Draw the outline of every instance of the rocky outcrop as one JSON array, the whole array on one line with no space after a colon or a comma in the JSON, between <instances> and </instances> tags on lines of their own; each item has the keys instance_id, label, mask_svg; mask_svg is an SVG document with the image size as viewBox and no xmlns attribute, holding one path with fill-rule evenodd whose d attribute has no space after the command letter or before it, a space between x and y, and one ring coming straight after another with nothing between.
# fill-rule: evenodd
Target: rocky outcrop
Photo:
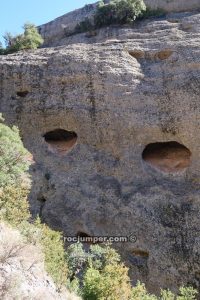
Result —
<instances>
[{"instance_id":1,"label":"rocky outcrop","mask_svg":"<svg viewBox=\"0 0 200 300\"><path fill-rule=\"evenodd\" d=\"M64 231L65 236L75 236L80 232L88 236L137 236L129 242L114 244L118 249L129 266L133 282L137 279L143 280L151 291L157 291L160 287L173 289L177 286L189 283L199 288L200 284L199 268L200 248L199 230L200 224L200 150L199 146L200 116L199 94L200 90L200 14L194 13L169 14L165 18L146 20L138 23L133 27L113 27L100 29L94 37L88 37L84 34L75 35L56 42L56 44L65 46L18 53L0 58L0 110L8 123L18 125L25 145L33 155L35 163L32 167L33 183L30 199L32 213L41 215L42 219L52 227ZM153 143L177 143L182 146L170 152L168 147L169 160L163 169L154 165L163 163L163 155L159 150L144 155L144 150ZM171 165L173 170L181 166L181 171L171 173ZM66 134L60 136L60 130ZM146 160L149 156L151 163Z\"/></svg>"},{"instance_id":2,"label":"rocky outcrop","mask_svg":"<svg viewBox=\"0 0 200 300\"><path fill-rule=\"evenodd\" d=\"M85 5L83 8L81 8L57 18L54 20L38 27L39 32L40 32L44 39L44 46L51 46L62 39L67 36L67 37L75 32L76 25L87 18L91 19L92 21L98 2L94 4ZM147 7L153 10L162 10L168 12L179 12L192 11L200 9L200 4L199 0L189 0L191 1L183 0L144 0ZM109 0L104 0L105 3L109 2Z\"/></svg>"},{"instance_id":3,"label":"rocky outcrop","mask_svg":"<svg viewBox=\"0 0 200 300\"><path fill-rule=\"evenodd\" d=\"M38 246L26 242L18 230L12 228L1 222L0 225L0 295L1 299L11 300L16 299L29 299L38 300L42 299L47 300L81 300L77 297L65 290L58 292L56 287L51 278L46 273L44 265L44 258L40 248Z\"/></svg>"},{"instance_id":4,"label":"rocky outcrop","mask_svg":"<svg viewBox=\"0 0 200 300\"><path fill-rule=\"evenodd\" d=\"M166 11L167 12L179 12L196 10L200 8L200 4L198 0L189 0L191 1L183 0L144 0L144 1L149 8L154 9L162 9Z\"/></svg>"}]
</instances>

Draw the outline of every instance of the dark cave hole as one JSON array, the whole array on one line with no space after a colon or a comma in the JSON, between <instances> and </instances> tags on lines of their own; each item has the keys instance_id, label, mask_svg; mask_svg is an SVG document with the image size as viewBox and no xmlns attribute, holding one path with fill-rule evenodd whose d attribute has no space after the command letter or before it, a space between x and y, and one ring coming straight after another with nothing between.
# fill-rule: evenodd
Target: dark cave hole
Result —
<instances>
[{"instance_id":1,"label":"dark cave hole","mask_svg":"<svg viewBox=\"0 0 200 300\"><path fill-rule=\"evenodd\" d=\"M145 57L145 53L141 50L132 50L134 51L129 51L129 55L133 57L138 60L139 59L141 59Z\"/></svg>"},{"instance_id":2,"label":"dark cave hole","mask_svg":"<svg viewBox=\"0 0 200 300\"><path fill-rule=\"evenodd\" d=\"M159 142L148 144L145 148L142 154L142 158L143 160L154 168L164 172L167 173L177 173L185 170L190 164L191 154L190 150L183 145L175 141L170 141L168 142Z\"/></svg>"},{"instance_id":3,"label":"dark cave hole","mask_svg":"<svg viewBox=\"0 0 200 300\"><path fill-rule=\"evenodd\" d=\"M41 196L36 199L40 202L39 215L40 219L42 223L44 222L43 217L43 209L45 205L46 201L46 198L43 196Z\"/></svg>"},{"instance_id":4,"label":"dark cave hole","mask_svg":"<svg viewBox=\"0 0 200 300\"><path fill-rule=\"evenodd\" d=\"M95 242L93 237L90 235L84 232L79 231L79 233L78 231L76 237L80 239L78 240L82 243L91 244L96 244L99 242Z\"/></svg>"},{"instance_id":5,"label":"dark cave hole","mask_svg":"<svg viewBox=\"0 0 200 300\"><path fill-rule=\"evenodd\" d=\"M149 252L146 251L141 249L133 249L130 254L129 259L132 264L138 267L146 268L148 259L149 257Z\"/></svg>"},{"instance_id":6,"label":"dark cave hole","mask_svg":"<svg viewBox=\"0 0 200 300\"><path fill-rule=\"evenodd\" d=\"M83 232L78 232L77 235L77 237L80 237L85 238L90 237L87 233Z\"/></svg>"},{"instance_id":7,"label":"dark cave hole","mask_svg":"<svg viewBox=\"0 0 200 300\"><path fill-rule=\"evenodd\" d=\"M26 97L27 96L29 92L27 91L18 91L17 94L17 96L22 97Z\"/></svg>"},{"instance_id":8,"label":"dark cave hole","mask_svg":"<svg viewBox=\"0 0 200 300\"><path fill-rule=\"evenodd\" d=\"M55 130L47 132L47 133L43 135L44 138L46 142L49 146L49 150L54 153L61 154L59 155L64 155L73 148L77 141L77 135L76 133L72 131L68 131L63 129L55 129Z\"/></svg>"},{"instance_id":9,"label":"dark cave hole","mask_svg":"<svg viewBox=\"0 0 200 300\"><path fill-rule=\"evenodd\" d=\"M39 197L37 200L40 202L44 204L46 201L47 200L43 197Z\"/></svg>"}]
</instances>

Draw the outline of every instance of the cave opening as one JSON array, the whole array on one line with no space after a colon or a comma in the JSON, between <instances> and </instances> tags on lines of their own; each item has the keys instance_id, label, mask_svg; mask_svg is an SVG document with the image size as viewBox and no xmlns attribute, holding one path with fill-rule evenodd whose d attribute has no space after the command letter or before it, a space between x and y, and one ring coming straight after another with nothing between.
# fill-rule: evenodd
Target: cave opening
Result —
<instances>
[{"instance_id":1,"label":"cave opening","mask_svg":"<svg viewBox=\"0 0 200 300\"><path fill-rule=\"evenodd\" d=\"M87 233L83 232L78 231L80 232L77 233L77 237L85 238L90 237Z\"/></svg>"},{"instance_id":2,"label":"cave opening","mask_svg":"<svg viewBox=\"0 0 200 300\"><path fill-rule=\"evenodd\" d=\"M50 151L57 154L64 155L68 153L75 145L77 141L77 134L73 131L69 131L62 129L56 129L52 131L50 131L48 132L43 135L44 138L46 143L48 144L49 148Z\"/></svg>"},{"instance_id":3,"label":"cave opening","mask_svg":"<svg viewBox=\"0 0 200 300\"><path fill-rule=\"evenodd\" d=\"M80 231L76 233L76 235L79 240L79 242L88 244L92 244L93 242L93 237L92 237L88 234L84 232Z\"/></svg>"},{"instance_id":4,"label":"cave opening","mask_svg":"<svg viewBox=\"0 0 200 300\"><path fill-rule=\"evenodd\" d=\"M17 91L17 96L18 96L23 98L27 96L29 92L26 90L24 91Z\"/></svg>"},{"instance_id":5,"label":"cave opening","mask_svg":"<svg viewBox=\"0 0 200 300\"><path fill-rule=\"evenodd\" d=\"M130 262L134 265L138 267L143 268L145 271L147 267L147 264L149 256L149 252L141 249L133 249L129 257Z\"/></svg>"},{"instance_id":6,"label":"cave opening","mask_svg":"<svg viewBox=\"0 0 200 300\"><path fill-rule=\"evenodd\" d=\"M187 168L189 167L191 158L191 152L188 148L181 144L175 141L170 141L168 142L159 142L148 144L145 148L142 154L142 159L149 165L155 169L159 170L166 173L177 173L183 171Z\"/></svg>"}]
</instances>

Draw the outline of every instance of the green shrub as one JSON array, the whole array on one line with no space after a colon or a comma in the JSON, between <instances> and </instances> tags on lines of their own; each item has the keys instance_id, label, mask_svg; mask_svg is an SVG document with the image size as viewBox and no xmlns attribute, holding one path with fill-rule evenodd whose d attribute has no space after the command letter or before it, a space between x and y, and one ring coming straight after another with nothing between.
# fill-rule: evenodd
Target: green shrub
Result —
<instances>
[{"instance_id":1,"label":"green shrub","mask_svg":"<svg viewBox=\"0 0 200 300\"><path fill-rule=\"evenodd\" d=\"M69 275L71 278L71 280L74 276L76 274L81 270L83 269L85 264L87 261L89 256L87 254L83 248L83 245L80 243L76 243L71 245L67 248L67 259L69 271Z\"/></svg>"},{"instance_id":2,"label":"green shrub","mask_svg":"<svg viewBox=\"0 0 200 300\"><path fill-rule=\"evenodd\" d=\"M107 299L114 300L121 299L121 300L130 298L131 292L130 280L128 276L128 269L120 261L120 255L112 248L108 245L91 245L88 251L85 251L82 244L78 243L72 245L68 247L67 252L69 272L71 282L67 285L70 289L79 294L85 299L91 300L94 299L100 300Z\"/></svg>"},{"instance_id":3,"label":"green shrub","mask_svg":"<svg viewBox=\"0 0 200 300\"><path fill-rule=\"evenodd\" d=\"M27 199L27 194L28 196L30 182L27 174L26 173L29 167L29 163L26 157L29 155L28 151L24 148L20 138L18 129L16 127L10 128L3 123L3 119L0 117L0 182L0 218L5 220L11 224L16 225L20 224L24 220L28 220L30 216L29 211L29 207Z\"/></svg>"},{"instance_id":4,"label":"green shrub","mask_svg":"<svg viewBox=\"0 0 200 300\"><path fill-rule=\"evenodd\" d=\"M62 236L60 233L50 229L47 225L41 224L39 220L32 224L28 222L30 218L29 207L27 198L30 187L30 181L27 172L29 165L27 158L29 154L27 150L24 148L19 135L19 132L16 127L10 128L2 123L0 123L0 153L1 151L0 160L0 220L7 222L13 226L18 228L23 235L29 242L42 245L43 251L45 258L45 264L47 272L51 275L57 285L60 286L66 283L67 279L67 266Z\"/></svg>"},{"instance_id":5,"label":"green shrub","mask_svg":"<svg viewBox=\"0 0 200 300\"><path fill-rule=\"evenodd\" d=\"M135 21L137 17L142 16L142 14L146 9L146 7L143 1L144 0L112 0L110 3L106 4L102 1L98 4L96 11L94 14L94 20L92 21L88 18L77 24L75 28L75 32L78 33L95 30L95 29L99 28L113 24L131 24Z\"/></svg>"},{"instance_id":6,"label":"green shrub","mask_svg":"<svg viewBox=\"0 0 200 300\"><path fill-rule=\"evenodd\" d=\"M103 247L99 245L91 245L90 248L89 264L93 266L95 268L99 270L101 270L107 265L116 265L120 263L121 259L120 255L117 253L115 249L108 245L104 245Z\"/></svg>"},{"instance_id":7,"label":"green shrub","mask_svg":"<svg viewBox=\"0 0 200 300\"><path fill-rule=\"evenodd\" d=\"M152 17L162 17L166 15L166 13L163 9L157 8L159 9L152 9L147 7L146 10L145 9L139 17L139 19L144 19Z\"/></svg>"},{"instance_id":8,"label":"green shrub","mask_svg":"<svg viewBox=\"0 0 200 300\"><path fill-rule=\"evenodd\" d=\"M0 54L8 54L27 49L36 49L42 45L43 41L43 37L39 34L35 25L28 23L27 23L23 26L24 32L25 33L18 35L14 36L10 33L9 32L4 35L5 45L6 43L6 47L4 50L1 46L0 50Z\"/></svg>"},{"instance_id":9,"label":"green shrub","mask_svg":"<svg viewBox=\"0 0 200 300\"><path fill-rule=\"evenodd\" d=\"M125 300L130 299L131 293L131 289L130 280L128 276L128 269L121 263L119 264L107 265L100 271L92 267L88 268L85 274L83 284L83 299L88 300L108 300L106 299L115 300Z\"/></svg>"},{"instance_id":10,"label":"green shrub","mask_svg":"<svg viewBox=\"0 0 200 300\"><path fill-rule=\"evenodd\" d=\"M8 186L1 190L0 195L0 219L4 220L10 224L16 226L20 225L24 220L28 220L30 218L29 207L27 199L28 190L24 187L18 186L14 185L16 186Z\"/></svg>"},{"instance_id":11,"label":"green shrub","mask_svg":"<svg viewBox=\"0 0 200 300\"><path fill-rule=\"evenodd\" d=\"M156 296L147 292L145 285L139 282L138 282L136 286L132 288L132 293L131 300L195 300L198 293L196 290L191 287L182 287L179 289L178 296L173 293L169 290L161 290L160 296Z\"/></svg>"},{"instance_id":12,"label":"green shrub","mask_svg":"<svg viewBox=\"0 0 200 300\"><path fill-rule=\"evenodd\" d=\"M196 299L196 295L198 294L197 290L193 289L195 288L189 287L181 287L179 290L179 294L180 294L177 298L177 300L194 300Z\"/></svg>"},{"instance_id":13,"label":"green shrub","mask_svg":"<svg viewBox=\"0 0 200 300\"><path fill-rule=\"evenodd\" d=\"M106 26L112 24L130 24L134 22L137 17L141 15L143 11L145 11L146 7L143 1L144 0L114 0L107 4L104 4L104 2L100 2L94 17L95 27L100 28L98 27Z\"/></svg>"},{"instance_id":14,"label":"green shrub","mask_svg":"<svg viewBox=\"0 0 200 300\"><path fill-rule=\"evenodd\" d=\"M146 8L143 0L113 0L106 4L105 5L104 1L100 1L94 14L94 20L87 18L81 22L76 25L75 29L75 33L80 33L88 31L92 31L96 29L104 26L108 26L114 24L131 24L137 19L143 19L151 17L160 17L165 16L166 12L162 9L154 9Z\"/></svg>"},{"instance_id":15,"label":"green shrub","mask_svg":"<svg viewBox=\"0 0 200 300\"><path fill-rule=\"evenodd\" d=\"M67 272L68 268L67 266L66 257L64 249L64 245L61 233L53 230L49 228L46 224L42 224L39 220L35 223L35 226L41 230L41 239L38 241L41 243L45 257L45 266L47 271L51 276L58 287L61 287L62 285L66 285L67 281Z\"/></svg>"},{"instance_id":16,"label":"green shrub","mask_svg":"<svg viewBox=\"0 0 200 300\"><path fill-rule=\"evenodd\" d=\"M109 245L101 244L103 245L91 245L86 251L81 243L73 244L68 247L66 252L69 272L68 273L69 278L67 286L70 290L75 292L85 300L153 300L194 300L197 293L197 291L190 287L186 287L180 288L178 297L169 290L161 290L160 296L148 293L148 292L144 284L138 282L136 286L131 288L130 281L128 274L128 270L121 261L120 255Z\"/></svg>"},{"instance_id":17,"label":"green shrub","mask_svg":"<svg viewBox=\"0 0 200 300\"><path fill-rule=\"evenodd\" d=\"M161 290L161 295L160 299L163 300L175 300L175 296L176 297L170 290Z\"/></svg>"},{"instance_id":18,"label":"green shrub","mask_svg":"<svg viewBox=\"0 0 200 300\"><path fill-rule=\"evenodd\" d=\"M5 49L3 47L2 43L0 41L0 55L3 55L5 51Z\"/></svg>"},{"instance_id":19,"label":"green shrub","mask_svg":"<svg viewBox=\"0 0 200 300\"><path fill-rule=\"evenodd\" d=\"M145 285L139 282L138 282L136 286L132 288L131 300L158 300L158 298L154 295L149 294L146 289Z\"/></svg>"},{"instance_id":20,"label":"green shrub","mask_svg":"<svg viewBox=\"0 0 200 300\"><path fill-rule=\"evenodd\" d=\"M76 25L75 30L76 33L80 33L92 30L94 29L94 27L90 20L88 19L90 18L84 18L86 19L82 21Z\"/></svg>"},{"instance_id":21,"label":"green shrub","mask_svg":"<svg viewBox=\"0 0 200 300\"><path fill-rule=\"evenodd\" d=\"M10 128L2 123L0 121L0 154L1 152L0 159L0 188L14 184L18 184L23 181L23 177L25 173L29 167L29 163L27 159L28 151L24 148L20 138L18 129L16 127Z\"/></svg>"},{"instance_id":22,"label":"green shrub","mask_svg":"<svg viewBox=\"0 0 200 300\"><path fill-rule=\"evenodd\" d=\"M36 49L42 45L43 41L43 39L41 35L39 34L37 29L35 25L34 24L26 23L23 28L24 28L24 37L22 45L22 49Z\"/></svg>"}]
</instances>

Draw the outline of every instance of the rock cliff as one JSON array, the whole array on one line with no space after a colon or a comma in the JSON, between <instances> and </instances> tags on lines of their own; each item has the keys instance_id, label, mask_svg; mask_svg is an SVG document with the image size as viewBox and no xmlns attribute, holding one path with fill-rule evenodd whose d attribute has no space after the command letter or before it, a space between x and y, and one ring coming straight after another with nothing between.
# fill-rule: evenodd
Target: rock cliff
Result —
<instances>
[{"instance_id":1,"label":"rock cliff","mask_svg":"<svg viewBox=\"0 0 200 300\"><path fill-rule=\"evenodd\" d=\"M76 10L59 17L52 21L42 25L38 27L39 32L40 32L44 39L44 46L50 46L54 45L59 41L66 36L68 36L74 32L77 24L82 21L86 18L93 19L93 16L98 3L98 2L86 5L82 8ZM175 12L194 11L200 9L200 4L199 0L189 0L191 1L183 0L144 0L147 7L152 10L158 10L156 9L162 10L168 12ZM109 2L109 0L104 0L105 4Z\"/></svg>"},{"instance_id":2,"label":"rock cliff","mask_svg":"<svg viewBox=\"0 0 200 300\"><path fill-rule=\"evenodd\" d=\"M17 53L0 58L0 110L8 123L18 125L25 145L33 155L34 164L31 171L33 175L33 185L30 198L32 213L40 215L44 221L54 228L64 231L66 236L75 236L79 233L91 236L127 236L134 234L138 241L115 244L130 267L133 281L139 279L145 282L151 291L157 291L160 287L173 289L177 286L189 283L199 288L200 284L200 240L199 236L200 220L200 106L199 102L200 84L200 15L197 11L188 13L172 13L162 18L141 21L132 26L102 28L92 37L87 34L79 34L64 38L55 44L63 46Z\"/></svg>"}]
</instances>

